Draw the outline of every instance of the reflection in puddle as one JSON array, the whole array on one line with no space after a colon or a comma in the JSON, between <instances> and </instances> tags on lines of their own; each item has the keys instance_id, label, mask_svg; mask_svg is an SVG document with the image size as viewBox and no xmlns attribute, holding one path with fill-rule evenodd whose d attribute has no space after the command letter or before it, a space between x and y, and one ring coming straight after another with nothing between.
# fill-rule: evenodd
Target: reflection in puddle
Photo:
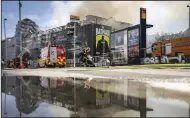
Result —
<instances>
[{"instance_id":1,"label":"reflection in puddle","mask_svg":"<svg viewBox=\"0 0 190 118\"><path fill-rule=\"evenodd\" d=\"M23 77L2 77L2 99L3 111L7 112L7 114L3 114L3 116L9 116L24 117L28 116L37 117L72 117L76 116L85 117L103 117L109 116L116 117L138 117L167 116L174 116L181 117L179 116L190 117L190 102L188 101L189 97L180 99L176 97L170 98L171 94L167 96L167 92L164 93L165 97L163 97L163 91L154 89L143 83L131 80L111 80L99 78L93 79L77 78L39 77L35 77L25 76Z\"/></svg>"}]
</instances>

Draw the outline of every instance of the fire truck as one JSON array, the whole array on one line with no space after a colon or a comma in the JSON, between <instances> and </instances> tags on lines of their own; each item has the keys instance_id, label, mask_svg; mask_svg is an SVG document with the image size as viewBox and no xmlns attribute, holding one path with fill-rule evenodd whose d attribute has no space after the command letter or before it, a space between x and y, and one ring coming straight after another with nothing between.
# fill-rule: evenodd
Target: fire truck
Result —
<instances>
[{"instance_id":1,"label":"fire truck","mask_svg":"<svg viewBox=\"0 0 190 118\"><path fill-rule=\"evenodd\" d=\"M19 68L20 64L20 57L19 56L21 55L18 56L10 61L9 60L10 64L9 62L8 67L10 67ZM29 64L28 60L30 57L29 53L24 53L22 57L22 63L23 67L21 68L28 68Z\"/></svg>"},{"instance_id":2,"label":"fire truck","mask_svg":"<svg viewBox=\"0 0 190 118\"><path fill-rule=\"evenodd\" d=\"M18 57L14 59L13 58L14 67L17 68L19 67L20 63L20 58ZM29 66L27 57L23 57L22 59L23 59L22 63L23 61L23 68L28 68L28 66Z\"/></svg>"},{"instance_id":3,"label":"fire truck","mask_svg":"<svg viewBox=\"0 0 190 118\"><path fill-rule=\"evenodd\" d=\"M57 67L65 67L66 65L66 52L64 46L60 45L53 45L51 46L45 47L41 49L41 53L38 59L38 66L41 67L50 67L48 66Z\"/></svg>"},{"instance_id":4,"label":"fire truck","mask_svg":"<svg viewBox=\"0 0 190 118\"><path fill-rule=\"evenodd\" d=\"M41 77L40 82L41 80L41 86L43 86L45 88L63 88L64 86L64 82L63 78L55 77Z\"/></svg>"},{"instance_id":5,"label":"fire truck","mask_svg":"<svg viewBox=\"0 0 190 118\"><path fill-rule=\"evenodd\" d=\"M152 57L165 56L169 57L170 58L176 59L180 57L181 56L182 56L187 59L189 59L186 61L189 61L190 53L190 36L186 37L178 38L170 40L165 40L160 42L156 42L152 44Z\"/></svg>"}]
</instances>

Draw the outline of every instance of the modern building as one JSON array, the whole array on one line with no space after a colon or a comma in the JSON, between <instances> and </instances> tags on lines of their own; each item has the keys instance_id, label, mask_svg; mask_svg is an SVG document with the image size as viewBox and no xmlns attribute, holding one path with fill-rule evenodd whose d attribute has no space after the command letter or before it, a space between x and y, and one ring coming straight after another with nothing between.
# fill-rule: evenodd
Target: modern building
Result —
<instances>
[{"instance_id":1,"label":"modern building","mask_svg":"<svg viewBox=\"0 0 190 118\"><path fill-rule=\"evenodd\" d=\"M115 20L113 17L107 18L105 18L93 15L87 15L85 20L82 21L82 24L88 24L92 23L104 25L111 26L112 27L112 31L116 31L122 29L132 26L132 24L130 23L123 22Z\"/></svg>"},{"instance_id":2,"label":"modern building","mask_svg":"<svg viewBox=\"0 0 190 118\"><path fill-rule=\"evenodd\" d=\"M5 59L6 55L5 53L6 51L5 44L5 40L1 40L1 59Z\"/></svg>"},{"instance_id":3,"label":"modern building","mask_svg":"<svg viewBox=\"0 0 190 118\"><path fill-rule=\"evenodd\" d=\"M39 27L40 26L36 25L36 23L31 20L26 18L27 19L23 19L20 24L20 22L18 22L18 24L16 26L15 36L17 41L17 43L20 47L20 32L22 32L22 39L23 43L22 44L24 48L33 48L33 44L32 41L34 40L36 42L32 36L35 34L37 34L40 30L39 31Z\"/></svg>"},{"instance_id":4,"label":"modern building","mask_svg":"<svg viewBox=\"0 0 190 118\"><path fill-rule=\"evenodd\" d=\"M20 48L13 45L16 45L16 41L15 37L9 37L11 38L7 38L5 41L4 50L5 48L4 52L5 50L4 54L5 60L11 60L17 56L19 49Z\"/></svg>"},{"instance_id":5,"label":"modern building","mask_svg":"<svg viewBox=\"0 0 190 118\"><path fill-rule=\"evenodd\" d=\"M29 53L31 54L32 60L36 60L40 53L41 48L42 48L49 45L47 44L55 44L55 45L59 44L63 44L65 47L67 51L67 55L68 59L73 59L73 46L74 48L73 41L73 37L68 37L67 34L66 26L62 26L50 29L43 31L41 31L39 27L36 23L31 20L26 18L22 20L21 24L18 22L17 26L16 24L16 29L14 37L7 45L12 45L12 44L16 45L13 49L13 47L8 49L8 53L12 52L11 53L11 56L7 57L9 59L13 58L19 55L20 53L20 34L21 30L23 34L22 38L22 41L23 51L27 53L29 49ZM77 29L77 35L81 35L76 39L76 48L78 49L76 54L80 53L81 48L88 45L89 44L84 43L83 40L90 40L94 39L95 35L95 33L93 37L87 37L88 33L85 31L90 29L95 30L93 31L97 30L90 26L101 25L110 26L112 27L111 31L113 31L125 28L130 26L133 24L117 21L113 18L104 18L96 16L91 15L87 15L86 18Z\"/></svg>"}]
</instances>

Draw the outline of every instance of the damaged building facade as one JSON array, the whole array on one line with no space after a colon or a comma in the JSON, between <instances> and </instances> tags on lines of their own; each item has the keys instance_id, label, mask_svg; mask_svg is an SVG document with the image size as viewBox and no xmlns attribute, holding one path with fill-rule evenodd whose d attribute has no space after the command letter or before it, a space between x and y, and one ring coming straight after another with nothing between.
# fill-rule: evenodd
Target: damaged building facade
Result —
<instances>
[{"instance_id":1,"label":"damaged building facade","mask_svg":"<svg viewBox=\"0 0 190 118\"><path fill-rule=\"evenodd\" d=\"M8 53L6 50L4 55L6 60L8 59L12 59L20 54L20 32L22 32L22 39L23 53L29 53L30 55L30 60L32 60L37 61L37 57L40 55L40 51L42 47L48 46L48 44L56 45L60 44L65 46L66 50L67 58L68 59L67 63L72 63L73 61L73 37L71 37L67 36L67 33L66 26L62 26L50 29L44 31L40 30L40 28L36 23L31 20L26 18L16 25L16 29L15 34L11 39L11 45L15 45L14 47L10 48L11 52L14 55L11 57L6 59L6 55ZM100 34L97 34L97 30L101 30L109 45L109 47L111 46L110 37L110 33L113 31L122 29L128 27L129 27L133 24L117 21L113 18L104 18L96 16L91 15L87 15L85 20L81 21L80 26L77 27L76 51L77 61L80 52L83 47L87 47L87 46L91 48L91 52L93 56L100 56L96 54L96 47L98 42L101 38ZM5 40L5 46L7 41L9 40ZM8 48L4 48L4 51L6 49Z\"/></svg>"}]
</instances>

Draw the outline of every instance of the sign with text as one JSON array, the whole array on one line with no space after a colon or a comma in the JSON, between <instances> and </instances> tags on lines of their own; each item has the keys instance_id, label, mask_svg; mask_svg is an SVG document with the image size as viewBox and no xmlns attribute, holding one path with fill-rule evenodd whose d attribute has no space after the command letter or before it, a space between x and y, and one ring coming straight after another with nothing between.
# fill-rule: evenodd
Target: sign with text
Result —
<instances>
[{"instance_id":1,"label":"sign with text","mask_svg":"<svg viewBox=\"0 0 190 118\"><path fill-rule=\"evenodd\" d=\"M103 27L99 28L97 26L96 31L96 35L95 39L96 45L96 55L100 56L98 55L102 55L104 54L105 56L109 55L110 49L110 30Z\"/></svg>"}]
</instances>

